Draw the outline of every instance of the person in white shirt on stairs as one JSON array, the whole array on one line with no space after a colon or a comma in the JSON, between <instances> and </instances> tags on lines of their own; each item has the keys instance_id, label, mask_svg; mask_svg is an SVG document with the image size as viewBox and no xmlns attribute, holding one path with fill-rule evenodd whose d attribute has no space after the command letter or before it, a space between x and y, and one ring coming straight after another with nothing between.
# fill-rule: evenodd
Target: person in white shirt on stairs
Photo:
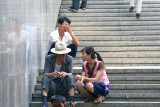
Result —
<instances>
[{"instance_id":1,"label":"person in white shirt on stairs","mask_svg":"<svg viewBox=\"0 0 160 107\"><path fill-rule=\"evenodd\" d=\"M69 55L73 57L73 58L76 57L77 47L78 49L79 43L79 42L77 38L73 32L72 31L71 25L69 24L71 24L71 20L69 18L65 17L60 17L58 20L58 26L59 28L55 31L51 32L49 36L48 37L47 49L46 56L50 54L54 54L50 51L52 48L55 48L55 43L60 42L58 41L62 41L66 47L71 49L71 52L67 54Z\"/></svg>"}]
</instances>

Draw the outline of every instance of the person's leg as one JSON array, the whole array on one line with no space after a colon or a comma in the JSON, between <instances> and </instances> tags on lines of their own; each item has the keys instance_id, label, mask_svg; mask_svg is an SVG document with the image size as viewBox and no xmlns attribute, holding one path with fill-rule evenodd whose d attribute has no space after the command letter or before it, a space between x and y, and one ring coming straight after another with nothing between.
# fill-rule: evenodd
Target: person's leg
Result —
<instances>
[{"instance_id":1,"label":"person's leg","mask_svg":"<svg viewBox=\"0 0 160 107\"><path fill-rule=\"evenodd\" d=\"M75 88L75 84L73 76L72 77L68 77L62 78L64 79L60 81L62 82L63 80L63 86L60 87L64 87L60 89L64 92L61 94L65 95L68 94L69 91L70 99L70 106L73 105L74 105L74 96Z\"/></svg>"},{"instance_id":2,"label":"person's leg","mask_svg":"<svg viewBox=\"0 0 160 107\"><path fill-rule=\"evenodd\" d=\"M139 18L141 13L142 4L142 0L137 0L136 15L136 17Z\"/></svg>"},{"instance_id":3,"label":"person's leg","mask_svg":"<svg viewBox=\"0 0 160 107\"><path fill-rule=\"evenodd\" d=\"M104 95L105 96L109 93L107 92L106 94L105 87L99 83L93 83L92 86L93 84L94 92L93 90L94 95L97 95L97 99L94 100L95 103L99 103L103 102L104 98L105 99Z\"/></svg>"},{"instance_id":4,"label":"person's leg","mask_svg":"<svg viewBox=\"0 0 160 107\"><path fill-rule=\"evenodd\" d=\"M133 12L134 8L134 0L130 0L130 7L129 12Z\"/></svg>"},{"instance_id":5,"label":"person's leg","mask_svg":"<svg viewBox=\"0 0 160 107\"><path fill-rule=\"evenodd\" d=\"M87 1L88 0L82 0L82 2L80 8L84 10L86 9Z\"/></svg>"},{"instance_id":6,"label":"person's leg","mask_svg":"<svg viewBox=\"0 0 160 107\"><path fill-rule=\"evenodd\" d=\"M94 99L94 96L89 92L89 90L88 90L89 89L89 86L86 88L86 85L84 83L82 83L79 81L76 82L76 86L79 91L88 96L90 99ZM94 91L92 90L92 91ZM88 88L88 89L87 88Z\"/></svg>"},{"instance_id":7,"label":"person's leg","mask_svg":"<svg viewBox=\"0 0 160 107\"><path fill-rule=\"evenodd\" d=\"M71 52L67 54L69 55L73 57L73 58L76 57L76 53L78 48L76 45L72 44L71 44L67 47L71 49Z\"/></svg>"},{"instance_id":8,"label":"person's leg","mask_svg":"<svg viewBox=\"0 0 160 107\"><path fill-rule=\"evenodd\" d=\"M68 9L75 12L78 11L79 7L79 4L80 0L72 0L72 6L70 7L68 7Z\"/></svg>"},{"instance_id":9,"label":"person's leg","mask_svg":"<svg viewBox=\"0 0 160 107\"><path fill-rule=\"evenodd\" d=\"M75 89L72 85L69 91L70 95L70 96L74 96Z\"/></svg>"},{"instance_id":10,"label":"person's leg","mask_svg":"<svg viewBox=\"0 0 160 107\"><path fill-rule=\"evenodd\" d=\"M134 7L134 0L130 0L130 6Z\"/></svg>"},{"instance_id":11,"label":"person's leg","mask_svg":"<svg viewBox=\"0 0 160 107\"><path fill-rule=\"evenodd\" d=\"M74 78L72 77L68 77L67 80L68 88L70 96L70 103L73 102L74 104L74 97L75 87Z\"/></svg>"},{"instance_id":12,"label":"person's leg","mask_svg":"<svg viewBox=\"0 0 160 107\"><path fill-rule=\"evenodd\" d=\"M73 102L74 105L74 97L75 87L73 86L71 86L69 91L70 97L70 106L71 106Z\"/></svg>"},{"instance_id":13,"label":"person's leg","mask_svg":"<svg viewBox=\"0 0 160 107\"><path fill-rule=\"evenodd\" d=\"M42 95L43 103L43 107L47 107L47 97L49 89L52 83L52 80L51 79L47 77L43 77L42 81L41 85L42 83Z\"/></svg>"},{"instance_id":14,"label":"person's leg","mask_svg":"<svg viewBox=\"0 0 160 107\"><path fill-rule=\"evenodd\" d=\"M86 83L86 89L90 91L92 93L94 93L94 87L92 83L91 82L87 82L89 83Z\"/></svg>"}]
</instances>

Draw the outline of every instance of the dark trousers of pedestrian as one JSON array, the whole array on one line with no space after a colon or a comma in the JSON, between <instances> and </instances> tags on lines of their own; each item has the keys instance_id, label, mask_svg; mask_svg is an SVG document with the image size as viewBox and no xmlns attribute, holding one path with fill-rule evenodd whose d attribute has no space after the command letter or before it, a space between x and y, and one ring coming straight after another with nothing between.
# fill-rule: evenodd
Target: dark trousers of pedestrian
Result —
<instances>
[{"instance_id":1,"label":"dark trousers of pedestrian","mask_svg":"<svg viewBox=\"0 0 160 107\"><path fill-rule=\"evenodd\" d=\"M80 0L72 0L72 7L77 10L79 9L79 6ZM86 8L87 2L87 0L82 0L82 2L80 8Z\"/></svg>"}]
</instances>

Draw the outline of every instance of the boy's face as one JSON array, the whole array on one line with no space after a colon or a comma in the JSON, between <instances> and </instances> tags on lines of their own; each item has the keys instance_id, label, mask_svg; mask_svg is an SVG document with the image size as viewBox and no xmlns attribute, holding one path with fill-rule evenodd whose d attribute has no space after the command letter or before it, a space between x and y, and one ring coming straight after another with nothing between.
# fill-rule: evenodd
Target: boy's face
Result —
<instances>
[{"instance_id":1,"label":"boy's face","mask_svg":"<svg viewBox=\"0 0 160 107\"><path fill-rule=\"evenodd\" d=\"M66 32L66 28L71 25L67 22L65 20L62 24L58 24L60 29L65 32Z\"/></svg>"},{"instance_id":2,"label":"boy's face","mask_svg":"<svg viewBox=\"0 0 160 107\"><path fill-rule=\"evenodd\" d=\"M64 102L60 101L55 101L57 100L53 101L52 107L66 107L66 105L62 103Z\"/></svg>"}]
</instances>

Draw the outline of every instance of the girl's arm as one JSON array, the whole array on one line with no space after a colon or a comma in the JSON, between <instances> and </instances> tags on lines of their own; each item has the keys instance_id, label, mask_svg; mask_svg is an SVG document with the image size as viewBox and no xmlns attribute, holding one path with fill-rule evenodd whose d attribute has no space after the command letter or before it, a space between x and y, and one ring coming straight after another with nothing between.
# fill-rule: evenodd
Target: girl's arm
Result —
<instances>
[{"instance_id":1,"label":"girl's arm","mask_svg":"<svg viewBox=\"0 0 160 107\"><path fill-rule=\"evenodd\" d=\"M98 82L100 78L101 74L102 76L103 70L102 68L101 70L97 71L96 77L94 78L92 78L82 77L81 82L86 81L91 81Z\"/></svg>"},{"instance_id":2,"label":"girl's arm","mask_svg":"<svg viewBox=\"0 0 160 107\"><path fill-rule=\"evenodd\" d=\"M76 75L76 80L80 80L85 77L85 72L83 70L82 75Z\"/></svg>"}]
</instances>

